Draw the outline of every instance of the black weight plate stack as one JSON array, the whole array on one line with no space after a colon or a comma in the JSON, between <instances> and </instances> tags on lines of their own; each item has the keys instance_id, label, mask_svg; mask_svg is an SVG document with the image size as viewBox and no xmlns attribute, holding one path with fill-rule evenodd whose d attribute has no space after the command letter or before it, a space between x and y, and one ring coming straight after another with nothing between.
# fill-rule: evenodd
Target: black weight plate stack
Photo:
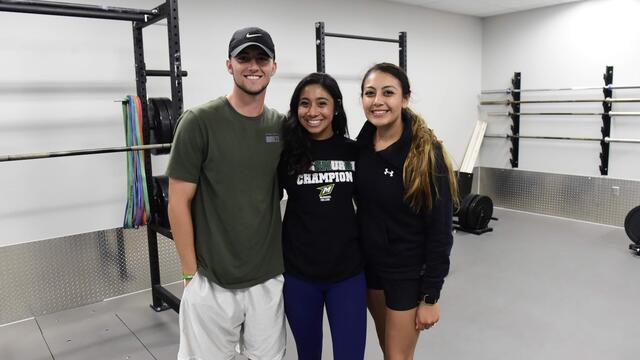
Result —
<instances>
[{"instance_id":1,"label":"black weight plate stack","mask_svg":"<svg viewBox=\"0 0 640 360\"><path fill-rule=\"evenodd\" d=\"M640 245L640 206L637 206L629 212L625 218L624 224L625 232L629 237L635 244Z\"/></svg>"},{"instance_id":2,"label":"black weight plate stack","mask_svg":"<svg viewBox=\"0 0 640 360\"><path fill-rule=\"evenodd\" d=\"M475 230L479 230L483 229L487 227L490 221L493 214L493 204L491 198L487 196L481 195L475 195L469 204L469 208L466 215L466 224L467 228Z\"/></svg>"},{"instance_id":3,"label":"black weight plate stack","mask_svg":"<svg viewBox=\"0 0 640 360\"><path fill-rule=\"evenodd\" d=\"M173 139L173 131L175 124L174 116L172 116L172 103L170 99L166 98L150 98L148 109L151 127L150 140L149 144L158 144L171 143ZM154 149L150 151L156 155L169 153L170 149Z\"/></svg>"},{"instance_id":4,"label":"black weight plate stack","mask_svg":"<svg viewBox=\"0 0 640 360\"><path fill-rule=\"evenodd\" d=\"M154 176L153 179L154 188L153 191L153 198L155 214L154 215L154 220L157 225L166 229L170 229L170 227L167 209L169 197L168 188L168 176Z\"/></svg>"}]
</instances>

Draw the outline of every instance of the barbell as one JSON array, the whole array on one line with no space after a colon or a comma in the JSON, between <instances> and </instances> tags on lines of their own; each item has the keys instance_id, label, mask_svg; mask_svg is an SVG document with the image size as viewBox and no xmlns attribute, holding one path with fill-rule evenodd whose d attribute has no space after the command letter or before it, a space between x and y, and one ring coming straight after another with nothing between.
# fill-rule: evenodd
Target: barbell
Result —
<instances>
[{"instance_id":1,"label":"barbell","mask_svg":"<svg viewBox=\"0 0 640 360\"><path fill-rule=\"evenodd\" d=\"M614 116L640 116L640 112L488 112L487 115L490 116L549 116L599 116L605 115Z\"/></svg>"},{"instance_id":2,"label":"barbell","mask_svg":"<svg viewBox=\"0 0 640 360\"><path fill-rule=\"evenodd\" d=\"M0 155L0 162L50 158L110 153L138 151L150 150L153 154L166 154L170 152L171 144L177 123L177 117L172 112L171 100L167 98L149 98L148 106L150 121L150 139L149 144L143 145L112 147L70 150L50 152L43 152L19 154Z\"/></svg>"},{"instance_id":3,"label":"barbell","mask_svg":"<svg viewBox=\"0 0 640 360\"><path fill-rule=\"evenodd\" d=\"M613 85L607 85L603 86L595 86L577 87L555 88L543 88L521 89L512 89L512 88L492 90L482 90L480 94L508 94L516 92L518 93L527 92L545 92L568 91L595 90L619 90L636 89L640 89L640 85L615 86Z\"/></svg>"},{"instance_id":4,"label":"barbell","mask_svg":"<svg viewBox=\"0 0 640 360\"><path fill-rule=\"evenodd\" d=\"M610 103L633 103L640 102L640 98L607 98L603 99L548 99L526 100L486 100L480 101L480 105L500 105L523 104L535 104L558 103L603 103L601 102Z\"/></svg>"},{"instance_id":5,"label":"barbell","mask_svg":"<svg viewBox=\"0 0 640 360\"><path fill-rule=\"evenodd\" d=\"M508 139L512 138L527 139L536 139L559 140L564 140L587 141L603 141L606 143L640 143L640 139L635 139L613 138L605 137L604 139L600 138L582 137L570 137L548 136L519 135L512 135L508 134L504 135L494 134L489 134L484 137L491 138L497 138Z\"/></svg>"}]
</instances>

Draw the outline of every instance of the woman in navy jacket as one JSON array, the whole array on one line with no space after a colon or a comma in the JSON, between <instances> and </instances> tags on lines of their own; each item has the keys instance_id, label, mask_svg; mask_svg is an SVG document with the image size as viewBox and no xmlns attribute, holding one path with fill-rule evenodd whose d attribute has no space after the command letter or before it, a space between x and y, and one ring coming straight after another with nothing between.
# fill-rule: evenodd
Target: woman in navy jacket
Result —
<instances>
[{"instance_id":1,"label":"woman in navy jacket","mask_svg":"<svg viewBox=\"0 0 640 360\"><path fill-rule=\"evenodd\" d=\"M405 359L412 358L420 331L432 327L439 319L439 307L437 303L444 280L449 270L449 257L452 245L452 210L457 201L457 187L451 163L442 144L420 116L408 107L411 92L407 74L400 68L390 63L381 63L369 68L361 84L363 110L368 120L358 135L359 154L356 181L358 213L365 256L369 309L375 322L380 345L387 359Z\"/></svg>"}]
</instances>

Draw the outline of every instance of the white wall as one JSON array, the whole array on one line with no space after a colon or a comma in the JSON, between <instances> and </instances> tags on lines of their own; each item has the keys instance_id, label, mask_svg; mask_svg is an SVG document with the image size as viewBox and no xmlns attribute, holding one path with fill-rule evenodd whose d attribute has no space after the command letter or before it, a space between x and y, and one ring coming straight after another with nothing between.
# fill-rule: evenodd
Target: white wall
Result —
<instances>
[{"instance_id":1,"label":"white wall","mask_svg":"<svg viewBox=\"0 0 640 360\"><path fill-rule=\"evenodd\" d=\"M602 86L606 65L614 66L614 85L640 84L640 27L636 18L640 11L640 0L592 0L487 18L483 22L482 89L508 88L514 72L522 72L522 88L560 88L582 86ZM591 176L601 176L598 169L600 148L599 143L572 142L553 140L537 140L521 139L520 144L520 169ZM597 116L547 117L521 117L521 134L580 137L600 137L601 118ZM636 144L611 144L608 176L617 178L640 179L640 146ZM479 164L486 166L510 168L509 141L485 138ZM522 104L522 112L602 112L601 104L553 105ZM640 138L640 119L636 117L617 117L612 120L611 138ZM594 90L574 92L523 93L522 99L602 98L602 91ZM511 120L507 118L486 117L489 122L488 134L507 133ZM613 111L640 111L640 104L614 104ZM619 90L613 92L613 97L640 97L640 90ZM506 111L506 107L484 105L479 112L484 119L487 111Z\"/></svg>"},{"instance_id":2,"label":"white wall","mask_svg":"<svg viewBox=\"0 0 640 360\"><path fill-rule=\"evenodd\" d=\"M482 24L480 19L397 4L366 0L342 1L338 0L210 1L182 0L179 5L183 68L190 73L184 80L185 108L229 92L231 80L224 67L229 37L235 29L256 24L268 30L275 40L279 70L268 91L267 103L281 111L286 111L292 90L299 79L315 69L314 22L324 21L328 32L396 38L399 31L408 32L408 69L413 88L415 108L425 115L430 125L443 140L456 161L460 163L477 115L476 104L480 88ZM122 22L8 13L0 13L0 58L5 71L0 72L0 154L7 154L122 145L124 136L119 104L113 101L135 92L131 28L129 23ZM13 244L121 226L126 194L126 164L124 154L102 155L0 163L0 246ZM354 138L364 121L359 99L359 87L362 74L373 63L381 61L397 62L397 45L327 38L327 72L335 75L341 85L349 118L350 132ZM147 69L167 69L166 27L158 24L144 31ZM122 0L100 1L92 0L85 3L150 9L161 1L143 0L128 1ZM169 96L167 80L151 78L149 82L149 96ZM166 157L154 158L154 174L164 172Z\"/></svg>"}]
</instances>

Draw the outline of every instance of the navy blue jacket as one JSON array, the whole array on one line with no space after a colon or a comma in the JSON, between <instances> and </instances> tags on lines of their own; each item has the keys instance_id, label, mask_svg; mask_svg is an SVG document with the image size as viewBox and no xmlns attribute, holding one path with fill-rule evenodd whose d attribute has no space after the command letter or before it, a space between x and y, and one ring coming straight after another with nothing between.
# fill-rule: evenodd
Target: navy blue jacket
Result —
<instances>
[{"instance_id":1,"label":"navy blue jacket","mask_svg":"<svg viewBox=\"0 0 640 360\"><path fill-rule=\"evenodd\" d=\"M375 151L373 141L375 133L375 126L369 122L365 123L357 138L357 143L359 148L358 167L356 174L356 186L357 210L366 262L368 266L384 277L409 279L422 277L422 293L438 299L439 295L450 266L450 254L453 242L452 229L452 200L448 182L447 171L440 142L434 144L436 152L437 180L431 187L435 198L436 188L439 195L429 211L423 210L416 212L404 201L405 192L402 175L403 166L411 144L411 121L407 116L403 116L404 129L400 139L382 151Z\"/></svg>"}]
</instances>

